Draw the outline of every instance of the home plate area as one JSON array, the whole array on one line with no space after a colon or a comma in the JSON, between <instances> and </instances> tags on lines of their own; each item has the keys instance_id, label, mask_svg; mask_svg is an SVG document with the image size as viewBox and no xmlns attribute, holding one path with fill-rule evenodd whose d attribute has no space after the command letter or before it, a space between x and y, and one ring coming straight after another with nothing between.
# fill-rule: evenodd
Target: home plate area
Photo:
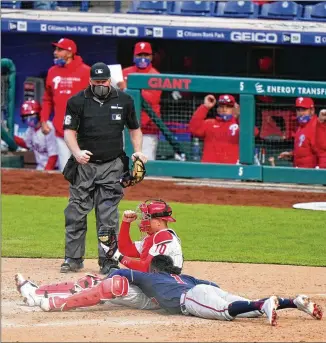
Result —
<instances>
[{"instance_id":1,"label":"home plate area","mask_svg":"<svg viewBox=\"0 0 326 343\"><path fill-rule=\"evenodd\" d=\"M194 342L203 341L246 342L250 341L261 342L318 342L326 340L326 323L324 319L320 321L315 320L305 313L294 309L278 311L279 318L277 327L271 327L265 317L250 319L238 319L228 322L209 320L179 315L170 315L162 310L150 311L129 309L125 307L107 304L66 312L45 313L37 308L30 308L25 305L15 287L14 276L18 271L38 284L77 279L87 272L97 272L97 260L86 260L84 272L69 274L60 274L57 269L62 260L52 259L23 259L3 258L1 275L2 281L1 295L2 299L2 340L9 342L84 342L88 341L99 342L107 341L118 342L179 342L183 341ZM326 307L326 298L322 291L326 281L326 273L321 273L319 267L301 267L281 265L269 265L198 262L185 262L184 272L193 274L199 278L215 280L223 289L253 299L262 298L273 294L286 297L302 293L308 295L321 306Z\"/></svg>"}]
</instances>

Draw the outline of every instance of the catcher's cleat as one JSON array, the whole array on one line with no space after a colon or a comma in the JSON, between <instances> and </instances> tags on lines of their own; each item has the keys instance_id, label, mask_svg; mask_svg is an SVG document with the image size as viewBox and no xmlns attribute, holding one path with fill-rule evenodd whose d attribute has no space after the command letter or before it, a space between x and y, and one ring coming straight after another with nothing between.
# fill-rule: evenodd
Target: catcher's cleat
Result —
<instances>
[{"instance_id":1,"label":"catcher's cleat","mask_svg":"<svg viewBox=\"0 0 326 343\"><path fill-rule=\"evenodd\" d=\"M38 286L32 282L28 280L27 280L19 273L15 275L15 281L18 292L22 295L24 303L25 303L29 306L36 306L40 305L40 303L41 299L35 293L38 288Z\"/></svg>"},{"instance_id":2,"label":"catcher's cleat","mask_svg":"<svg viewBox=\"0 0 326 343\"><path fill-rule=\"evenodd\" d=\"M277 324L277 315L276 310L279 305L279 304L278 300L276 296L271 296L270 298L265 301L261 309L266 315L270 324L273 326L276 326Z\"/></svg>"},{"instance_id":3,"label":"catcher's cleat","mask_svg":"<svg viewBox=\"0 0 326 343\"><path fill-rule=\"evenodd\" d=\"M311 301L309 297L305 295L298 295L293 301L293 302L297 307L300 310L307 313L314 318L318 320L321 320L323 315L323 310L321 306L316 304L315 303Z\"/></svg>"},{"instance_id":4,"label":"catcher's cleat","mask_svg":"<svg viewBox=\"0 0 326 343\"><path fill-rule=\"evenodd\" d=\"M84 268L83 262L82 259L66 258L63 264L61 265L60 270L61 273L76 272Z\"/></svg>"}]
</instances>

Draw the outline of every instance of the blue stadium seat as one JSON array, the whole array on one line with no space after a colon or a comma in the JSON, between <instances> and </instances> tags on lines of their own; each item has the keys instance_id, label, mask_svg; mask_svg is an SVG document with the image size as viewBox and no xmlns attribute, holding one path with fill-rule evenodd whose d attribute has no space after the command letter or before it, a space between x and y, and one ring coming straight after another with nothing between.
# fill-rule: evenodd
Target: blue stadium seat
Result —
<instances>
[{"instance_id":1,"label":"blue stadium seat","mask_svg":"<svg viewBox=\"0 0 326 343\"><path fill-rule=\"evenodd\" d=\"M83 12L87 12L89 8L89 2L91 1L56 1L58 7L69 8L75 9Z\"/></svg>"},{"instance_id":2,"label":"blue stadium seat","mask_svg":"<svg viewBox=\"0 0 326 343\"><path fill-rule=\"evenodd\" d=\"M304 11L303 17L302 18L303 20L316 21L321 21L326 22L326 3L324 2L311 6L305 6Z\"/></svg>"},{"instance_id":3,"label":"blue stadium seat","mask_svg":"<svg viewBox=\"0 0 326 343\"><path fill-rule=\"evenodd\" d=\"M298 4L292 1L278 1L280 2L276 2L269 4L265 4L262 6L260 15L257 17L262 18L269 19L292 20L297 20L301 18L302 12L302 5L298 5Z\"/></svg>"},{"instance_id":4,"label":"blue stadium seat","mask_svg":"<svg viewBox=\"0 0 326 343\"><path fill-rule=\"evenodd\" d=\"M169 8L169 7L173 6L173 1L147 1L133 0L131 7L127 12L127 13L136 14L166 14Z\"/></svg>"},{"instance_id":5,"label":"blue stadium seat","mask_svg":"<svg viewBox=\"0 0 326 343\"><path fill-rule=\"evenodd\" d=\"M240 0L242 1L236 1L218 2L218 3L215 9L212 13L212 16L221 17L245 18L257 18L259 11L259 5L255 4L250 1L246 1Z\"/></svg>"},{"instance_id":6,"label":"blue stadium seat","mask_svg":"<svg viewBox=\"0 0 326 343\"><path fill-rule=\"evenodd\" d=\"M215 6L215 2L213 1L175 1L174 4L171 9L168 9L168 14L173 15L194 16L210 16Z\"/></svg>"},{"instance_id":7,"label":"blue stadium seat","mask_svg":"<svg viewBox=\"0 0 326 343\"><path fill-rule=\"evenodd\" d=\"M1 1L1 8L20 9L21 7L21 1Z\"/></svg>"}]
</instances>

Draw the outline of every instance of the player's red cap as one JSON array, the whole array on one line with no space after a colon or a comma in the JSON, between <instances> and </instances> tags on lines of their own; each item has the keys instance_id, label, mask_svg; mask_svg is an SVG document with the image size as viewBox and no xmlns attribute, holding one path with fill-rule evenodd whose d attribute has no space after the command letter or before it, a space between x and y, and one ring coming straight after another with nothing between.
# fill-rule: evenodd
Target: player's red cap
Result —
<instances>
[{"instance_id":1,"label":"player's red cap","mask_svg":"<svg viewBox=\"0 0 326 343\"><path fill-rule=\"evenodd\" d=\"M234 106L236 102L234 97L232 95L224 94L225 95L220 95L218 99L218 104L225 105Z\"/></svg>"},{"instance_id":2,"label":"player's red cap","mask_svg":"<svg viewBox=\"0 0 326 343\"><path fill-rule=\"evenodd\" d=\"M260 71L265 71L263 72L269 71L272 67L273 63L273 59L271 57L267 56L266 56L259 59L259 67Z\"/></svg>"},{"instance_id":3,"label":"player's red cap","mask_svg":"<svg viewBox=\"0 0 326 343\"><path fill-rule=\"evenodd\" d=\"M28 100L24 102L21 107L21 116L27 116L32 115L36 113L40 113L41 111L41 106L37 101L33 100Z\"/></svg>"},{"instance_id":4,"label":"player's red cap","mask_svg":"<svg viewBox=\"0 0 326 343\"><path fill-rule=\"evenodd\" d=\"M297 97L295 105L298 108L304 108L309 109L314 107L314 102L312 98Z\"/></svg>"},{"instance_id":5,"label":"player's red cap","mask_svg":"<svg viewBox=\"0 0 326 343\"><path fill-rule=\"evenodd\" d=\"M62 38L57 42L53 42L52 45L62 49L65 50L71 51L74 54L78 53L77 52L77 47L75 42L74 41L67 38Z\"/></svg>"},{"instance_id":6,"label":"player's red cap","mask_svg":"<svg viewBox=\"0 0 326 343\"><path fill-rule=\"evenodd\" d=\"M146 54L152 54L152 48L150 44L151 43L145 42L138 42L135 46L134 51L134 55L138 55L143 53Z\"/></svg>"}]
</instances>

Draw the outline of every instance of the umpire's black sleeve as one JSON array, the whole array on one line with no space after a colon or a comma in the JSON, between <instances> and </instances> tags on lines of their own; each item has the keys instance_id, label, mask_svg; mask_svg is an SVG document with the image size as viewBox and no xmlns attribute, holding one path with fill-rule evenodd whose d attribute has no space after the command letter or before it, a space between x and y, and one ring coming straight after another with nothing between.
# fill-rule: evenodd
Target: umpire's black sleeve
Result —
<instances>
[{"instance_id":1,"label":"umpire's black sleeve","mask_svg":"<svg viewBox=\"0 0 326 343\"><path fill-rule=\"evenodd\" d=\"M66 111L64 119L63 128L64 129L75 130L76 132L79 126L80 118L81 111L83 110L83 100L84 99L77 95L70 98L67 103Z\"/></svg>"},{"instance_id":2,"label":"umpire's black sleeve","mask_svg":"<svg viewBox=\"0 0 326 343\"><path fill-rule=\"evenodd\" d=\"M134 103L133 99L130 96L130 100L126 105L126 126L130 129L132 130L137 129L140 127L137 118Z\"/></svg>"}]
</instances>

